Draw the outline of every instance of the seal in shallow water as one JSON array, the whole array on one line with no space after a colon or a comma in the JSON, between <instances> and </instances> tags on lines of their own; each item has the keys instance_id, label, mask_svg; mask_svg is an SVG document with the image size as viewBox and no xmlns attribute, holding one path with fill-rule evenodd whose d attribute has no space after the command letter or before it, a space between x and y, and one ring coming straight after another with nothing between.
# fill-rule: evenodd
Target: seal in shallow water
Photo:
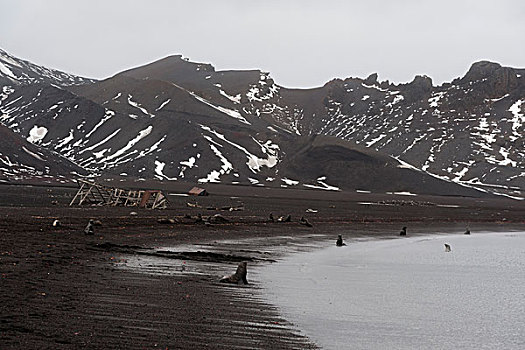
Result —
<instances>
[{"instance_id":1,"label":"seal in shallow water","mask_svg":"<svg viewBox=\"0 0 525 350\"><path fill-rule=\"evenodd\" d=\"M336 246L341 247L341 246L345 246L347 245L343 242L342 235L338 235L338 237L336 241Z\"/></svg>"},{"instance_id":2,"label":"seal in shallow water","mask_svg":"<svg viewBox=\"0 0 525 350\"><path fill-rule=\"evenodd\" d=\"M234 275L225 276L221 278L220 282L227 283L239 284L243 283L244 284L248 284L247 277L247 262L240 262L238 266L236 271Z\"/></svg>"}]
</instances>

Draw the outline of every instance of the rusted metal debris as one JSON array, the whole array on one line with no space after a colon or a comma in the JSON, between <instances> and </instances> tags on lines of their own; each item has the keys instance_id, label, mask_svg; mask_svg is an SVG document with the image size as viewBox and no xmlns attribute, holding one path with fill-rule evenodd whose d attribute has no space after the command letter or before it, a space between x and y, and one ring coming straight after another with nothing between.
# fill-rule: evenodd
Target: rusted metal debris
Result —
<instances>
[{"instance_id":1,"label":"rusted metal debris","mask_svg":"<svg viewBox=\"0 0 525 350\"><path fill-rule=\"evenodd\" d=\"M77 181L79 188L77 192L70 203L70 206L87 204L105 206L120 206L135 207L153 209L165 209L168 203L167 198L161 190L134 190L109 187L102 185L91 180L79 179Z\"/></svg>"}]
</instances>

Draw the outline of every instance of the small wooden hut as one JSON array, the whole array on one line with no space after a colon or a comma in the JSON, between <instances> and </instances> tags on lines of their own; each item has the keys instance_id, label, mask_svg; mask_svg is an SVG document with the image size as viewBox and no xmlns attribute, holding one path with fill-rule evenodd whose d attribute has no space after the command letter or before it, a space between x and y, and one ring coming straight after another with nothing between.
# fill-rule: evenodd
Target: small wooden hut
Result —
<instances>
[{"instance_id":1,"label":"small wooden hut","mask_svg":"<svg viewBox=\"0 0 525 350\"><path fill-rule=\"evenodd\" d=\"M209 194L205 189L198 187L193 187L189 192L188 194L190 195L199 196L208 196Z\"/></svg>"}]
</instances>

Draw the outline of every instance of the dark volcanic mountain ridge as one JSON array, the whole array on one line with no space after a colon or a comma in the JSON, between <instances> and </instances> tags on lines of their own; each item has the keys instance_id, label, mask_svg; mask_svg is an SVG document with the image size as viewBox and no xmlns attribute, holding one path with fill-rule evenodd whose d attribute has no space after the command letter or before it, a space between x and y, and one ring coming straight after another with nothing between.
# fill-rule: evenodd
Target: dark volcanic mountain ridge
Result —
<instances>
[{"instance_id":1,"label":"dark volcanic mountain ridge","mask_svg":"<svg viewBox=\"0 0 525 350\"><path fill-rule=\"evenodd\" d=\"M2 51L0 57L1 70L0 122L36 145L60 154L88 171L104 177L115 177L247 184L262 186L301 186L315 188L475 195L475 190L450 183L458 182L483 188L498 188L514 195L520 195L518 188L524 186L523 103L525 97L524 70L508 68L489 62L475 63L463 78L435 88L429 77L416 77L411 83L398 85L377 81L378 77L337 79L315 89L287 89L276 84L268 73L257 71L216 71L212 65L191 62L181 56L171 56L144 66L125 71L105 80L96 82L84 78L47 81L49 74L29 80L15 80L12 76L30 76L14 68L29 69L18 60Z\"/></svg>"}]
</instances>

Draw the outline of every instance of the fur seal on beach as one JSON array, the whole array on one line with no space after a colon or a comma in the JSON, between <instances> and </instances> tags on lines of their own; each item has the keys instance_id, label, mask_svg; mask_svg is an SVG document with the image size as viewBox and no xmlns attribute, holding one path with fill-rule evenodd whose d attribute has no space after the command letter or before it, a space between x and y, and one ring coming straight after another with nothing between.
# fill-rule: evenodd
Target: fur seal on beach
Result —
<instances>
[{"instance_id":1,"label":"fur seal on beach","mask_svg":"<svg viewBox=\"0 0 525 350\"><path fill-rule=\"evenodd\" d=\"M208 220L211 224L211 222L216 223L228 223L229 221L229 220L220 214L216 214L214 215L209 217Z\"/></svg>"},{"instance_id":2,"label":"fur seal on beach","mask_svg":"<svg viewBox=\"0 0 525 350\"><path fill-rule=\"evenodd\" d=\"M236 271L234 275L225 276L219 280L223 283L244 284L248 284L247 277L247 262L240 262L238 266Z\"/></svg>"},{"instance_id":3,"label":"fur seal on beach","mask_svg":"<svg viewBox=\"0 0 525 350\"><path fill-rule=\"evenodd\" d=\"M299 223L308 227L313 227L313 226L308 220L303 217L302 216L299 222Z\"/></svg>"},{"instance_id":4,"label":"fur seal on beach","mask_svg":"<svg viewBox=\"0 0 525 350\"><path fill-rule=\"evenodd\" d=\"M336 241L336 246L341 247L341 246L345 246L347 245L343 242L342 235L338 235L338 237Z\"/></svg>"},{"instance_id":5,"label":"fur seal on beach","mask_svg":"<svg viewBox=\"0 0 525 350\"><path fill-rule=\"evenodd\" d=\"M470 235L470 233L471 233L469 228L468 227L464 233L466 235Z\"/></svg>"},{"instance_id":6,"label":"fur seal on beach","mask_svg":"<svg viewBox=\"0 0 525 350\"><path fill-rule=\"evenodd\" d=\"M195 223L203 223L204 221L201 213L199 213L198 212L197 217L195 221Z\"/></svg>"},{"instance_id":7,"label":"fur seal on beach","mask_svg":"<svg viewBox=\"0 0 525 350\"><path fill-rule=\"evenodd\" d=\"M84 230L85 235L94 235L94 226L93 221L94 220L90 219L87 225Z\"/></svg>"},{"instance_id":8,"label":"fur seal on beach","mask_svg":"<svg viewBox=\"0 0 525 350\"><path fill-rule=\"evenodd\" d=\"M61 222L57 219L55 219L52 224L53 227L59 227L61 226Z\"/></svg>"},{"instance_id":9,"label":"fur seal on beach","mask_svg":"<svg viewBox=\"0 0 525 350\"><path fill-rule=\"evenodd\" d=\"M400 234L398 235L402 236L406 236L407 234L406 230L407 228L405 225L400 232Z\"/></svg>"},{"instance_id":10,"label":"fur seal on beach","mask_svg":"<svg viewBox=\"0 0 525 350\"><path fill-rule=\"evenodd\" d=\"M291 216L290 214L285 217L284 216L280 216L277 220L279 222L291 222Z\"/></svg>"},{"instance_id":11,"label":"fur seal on beach","mask_svg":"<svg viewBox=\"0 0 525 350\"><path fill-rule=\"evenodd\" d=\"M445 252L451 252L451 249L450 245L445 243L444 245L445 249Z\"/></svg>"}]
</instances>

